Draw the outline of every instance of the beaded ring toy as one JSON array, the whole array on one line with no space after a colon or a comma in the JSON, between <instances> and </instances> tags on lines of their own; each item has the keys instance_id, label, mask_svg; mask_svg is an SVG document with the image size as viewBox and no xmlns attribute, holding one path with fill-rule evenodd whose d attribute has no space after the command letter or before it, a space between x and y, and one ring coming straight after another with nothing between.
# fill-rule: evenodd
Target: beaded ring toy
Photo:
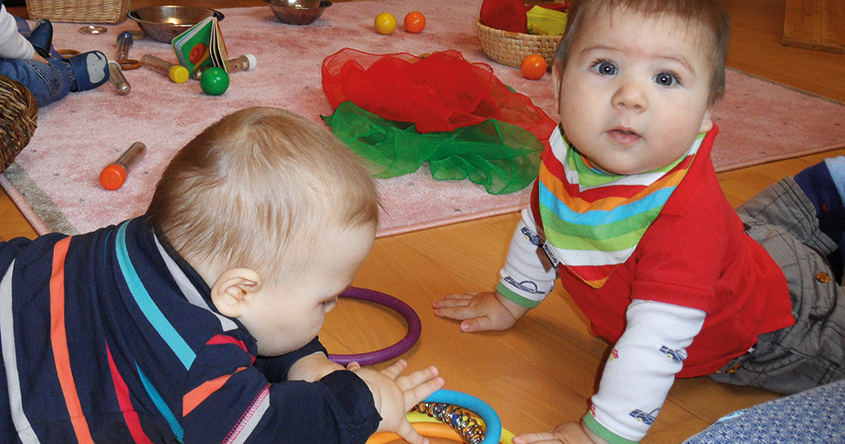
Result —
<instances>
[{"instance_id":1,"label":"beaded ring toy","mask_svg":"<svg viewBox=\"0 0 845 444\"><path fill-rule=\"evenodd\" d=\"M355 287L350 287L339 296L342 297L369 301L394 310L404 318L408 326L408 331L404 338L392 345L376 351L358 354L329 354L329 359L337 363L345 366L352 362L356 362L362 366L370 365L390 360L408 351L418 340L421 334L421 322L419 316L409 305L394 297L377 291Z\"/></svg>"},{"instance_id":2,"label":"beaded ring toy","mask_svg":"<svg viewBox=\"0 0 845 444\"><path fill-rule=\"evenodd\" d=\"M409 414L409 420L413 428L422 436L430 438L439 438L461 443L466 443L462 436L457 433L451 426L428 416L417 412L413 412ZM365 444L384 444L403 440L400 436L392 432L380 432L371 436ZM513 444L514 434L503 428L500 444ZM423 415L425 419L417 417L413 415Z\"/></svg>"},{"instance_id":3,"label":"beaded ring toy","mask_svg":"<svg viewBox=\"0 0 845 444\"><path fill-rule=\"evenodd\" d=\"M421 403L414 407L408 415L408 419L420 435L424 436L448 439L469 444L493 444L502 442L508 444L512 444L513 434L503 429L498 416L492 408L481 400L470 395L449 390L441 389ZM366 444L383 444L399 439L398 435L391 433L380 433L372 436ZM441 424L431 424L430 421L437 421ZM478 416L478 419L471 414L470 410Z\"/></svg>"},{"instance_id":4,"label":"beaded ring toy","mask_svg":"<svg viewBox=\"0 0 845 444\"><path fill-rule=\"evenodd\" d=\"M444 423L439 420L419 411L413 410L406 415L408 420L411 424L421 435L429 437L443 437L446 439L451 439L458 442L464 442L464 438L449 425ZM502 426L499 444L513 444L514 434ZM485 426L484 420L479 417L476 419L481 426ZM452 432L449 432L434 429L440 429L443 427L448 428ZM434 434L426 434L428 433L436 433ZM447 434L450 436L442 436Z\"/></svg>"},{"instance_id":5,"label":"beaded ring toy","mask_svg":"<svg viewBox=\"0 0 845 444\"><path fill-rule=\"evenodd\" d=\"M487 404L474 396L451 390L440 389L415 408L450 425L462 436L467 444L492 444L499 443L502 432L501 422L495 411ZM484 421L486 432L482 432L480 424L470 415L464 409L472 411Z\"/></svg>"}]
</instances>

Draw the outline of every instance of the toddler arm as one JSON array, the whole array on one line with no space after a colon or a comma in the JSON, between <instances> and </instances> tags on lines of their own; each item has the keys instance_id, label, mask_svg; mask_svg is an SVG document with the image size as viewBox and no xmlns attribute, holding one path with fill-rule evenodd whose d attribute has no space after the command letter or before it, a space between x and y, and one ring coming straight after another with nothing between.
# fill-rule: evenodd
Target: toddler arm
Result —
<instances>
[{"instance_id":1,"label":"toddler arm","mask_svg":"<svg viewBox=\"0 0 845 444\"><path fill-rule=\"evenodd\" d=\"M364 380L351 371L333 371L317 382L291 381L271 383L255 368L249 366L249 360L240 359L231 363L231 353L228 357L216 352L198 364L183 394L172 407L184 432L181 442L190 443L222 442L228 440L246 442L316 442L328 444L364 444L380 425L381 417L375 405L372 391ZM226 359L226 367L220 368L220 358ZM251 358L244 351L244 358Z\"/></svg>"},{"instance_id":2,"label":"toddler arm","mask_svg":"<svg viewBox=\"0 0 845 444\"><path fill-rule=\"evenodd\" d=\"M580 423L568 422L559 425L554 431L524 434L513 438L514 444L549 443L581 443L585 444L634 443L643 439L657 415L674 381L674 375L682 369L686 355L685 348L691 344L703 325L705 313L700 310L657 302L634 300L627 310L628 327L613 349L603 372L599 391L592 399L593 406Z\"/></svg>"},{"instance_id":3,"label":"toddler arm","mask_svg":"<svg viewBox=\"0 0 845 444\"><path fill-rule=\"evenodd\" d=\"M13 16L9 13L1 3L0 5L0 58L11 59L24 59L26 60L33 59L35 52L31 44L22 35L18 33L17 24Z\"/></svg>"},{"instance_id":4,"label":"toddler arm","mask_svg":"<svg viewBox=\"0 0 845 444\"><path fill-rule=\"evenodd\" d=\"M595 434L613 443L621 438L631 441L639 441L644 437L656 418L674 381L674 377L683 367L683 360L687 358L686 349L701 330L706 316L704 311L665 303L639 300L634 300L627 310L627 328L615 346L604 368L598 393L593 396L591 409L582 420Z\"/></svg>"},{"instance_id":5,"label":"toddler arm","mask_svg":"<svg viewBox=\"0 0 845 444\"><path fill-rule=\"evenodd\" d=\"M511 242L505 266L501 271L501 279L494 292L452 295L448 295L433 304L437 316L461 320L461 330L467 332L494 330L504 330L510 327L529 310L539 304L546 295L552 291L556 277L556 271L541 248L542 239L529 208L522 211L523 220L518 224Z\"/></svg>"},{"instance_id":6,"label":"toddler arm","mask_svg":"<svg viewBox=\"0 0 845 444\"><path fill-rule=\"evenodd\" d=\"M501 279L496 288L497 292L517 304L529 309L537 306L553 289L557 274L556 268L552 265L542 247L545 241L543 233L538 228L530 208L522 209L522 219L517 226L510 244L505 264L500 272Z\"/></svg>"}]
</instances>

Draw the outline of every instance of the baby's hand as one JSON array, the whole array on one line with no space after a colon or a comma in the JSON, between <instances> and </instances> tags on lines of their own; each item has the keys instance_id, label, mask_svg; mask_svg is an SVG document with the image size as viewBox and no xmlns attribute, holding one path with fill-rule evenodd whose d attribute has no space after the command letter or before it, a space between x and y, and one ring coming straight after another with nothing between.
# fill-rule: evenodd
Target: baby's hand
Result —
<instances>
[{"instance_id":1,"label":"baby's hand","mask_svg":"<svg viewBox=\"0 0 845 444\"><path fill-rule=\"evenodd\" d=\"M434 367L414 372L406 376L399 376L407 367L405 360L400 360L380 372L367 368L362 368L353 363L348 366L349 370L353 371L366 382L373 394L376 408L382 417L378 431L388 431L396 433L407 441L413 444L419 444L428 443L428 440L419 435L407 420L407 412L413 407L424 400L444 385L444 380L438 376L438 370Z\"/></svg>"},{"instance_id":2,"label":"baby's hand","mask_svg":"<svg viewBox=\"0 0 845 444\"><path fill-rule=\"evenodd\" d=\"M448 295L433 303L434 312L436 316L463 321L460 325L461 330L465 332L471 332L508 329L530 309L521 306L513 302L496 292L485 292L481 293Z\"/></svg>"},{"instance_id":3,"label":"baby's hand","mask_svg":"<svg viewBox=\"0 0 845 444\"><path fill-rule=\"evenodd\" d=\"M530 444L534 443L555 444L606 444L607 442L600 438L590 431L582 424L575 422L567 422L558 426L554 431L538 433L528 433L514 437L513 444Z\"/></svg>"}]
</instances>

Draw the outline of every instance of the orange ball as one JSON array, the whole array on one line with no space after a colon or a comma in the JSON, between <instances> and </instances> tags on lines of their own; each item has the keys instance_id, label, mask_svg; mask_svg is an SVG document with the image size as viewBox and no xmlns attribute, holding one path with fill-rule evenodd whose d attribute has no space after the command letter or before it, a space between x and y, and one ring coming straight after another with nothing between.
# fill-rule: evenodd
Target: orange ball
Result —
<instances>
[{"instance_id":1,"label":"orange ball","mask_svg":"<svg viewBox=\"0 0 845 444\"><path fill-rule=\"evenodd\" d=\"M535 54L531 54L524 58L521 64L521 72L526 79L537 80L543 77L547 70L547 64L545 60L541 55Z\"/></svg>"},{"instance_id":2,"label":"orange ball","mask_svg":"<svg viewBox=\"0 0 845 444\"><path fill-rule=\"evenodd\" d=\"M425 16L420 12L414 11L407 14L404 19L404 25L406 32L413 33L417 33L421 32L425 28L426 22Z\"/></svg>"}]
</instances>

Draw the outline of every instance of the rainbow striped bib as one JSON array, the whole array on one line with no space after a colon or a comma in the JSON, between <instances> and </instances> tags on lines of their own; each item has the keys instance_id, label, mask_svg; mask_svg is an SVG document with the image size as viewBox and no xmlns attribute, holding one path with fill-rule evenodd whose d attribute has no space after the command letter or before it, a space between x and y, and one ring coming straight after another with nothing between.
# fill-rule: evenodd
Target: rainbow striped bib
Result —
<instances>
[{"instance_id":1,"label":"rainbow striped bib","mask_svg":"<svg viewBox=\"0 0 845 444\"><path fill-rule=\"evenodd\" d=\"M631 256L645 232L659 214L667 200L688 171L705 136L701 133L686 154L669 166L646 173L631 175L615 175L601 172L591 168L579 152L563 136L559 127L552 134L550 141L553 155L545 155L540 168L538 183L540 215L546 238L544 249L555 265L561 264L567 267L578 277L593 288L600 288L616 268Z\"/></svg>"}]
</instances>

